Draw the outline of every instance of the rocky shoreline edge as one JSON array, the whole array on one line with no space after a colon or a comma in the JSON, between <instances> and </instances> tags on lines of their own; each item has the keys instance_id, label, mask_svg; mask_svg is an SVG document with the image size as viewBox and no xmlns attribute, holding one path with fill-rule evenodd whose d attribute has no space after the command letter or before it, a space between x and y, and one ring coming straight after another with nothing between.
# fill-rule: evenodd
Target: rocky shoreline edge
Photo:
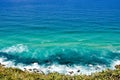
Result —
<instances>
[{"instance_id":1,"label":"rocky shoreline edge","mask_svg":"<svg viewBox=\"0 0 120 80\"><path fill-rule=\"evenodd\" d=\"M84 74L76 75L72 75L73 71L69 72L71 75L68 75L60 74L56 72L51 73L47 74L46 74L43 72L37 69L31 69L27 70L27 69L23 71L17 68L15 68L9 67L9 68L4 65L0 63L0 80L120 80L120 65L116 65L114 70L107 69L102 71L103 72L99 72L93 73L90 75L82 75ZM78 72L80 71L79 69Z\"/></svg>"}]
</instances>

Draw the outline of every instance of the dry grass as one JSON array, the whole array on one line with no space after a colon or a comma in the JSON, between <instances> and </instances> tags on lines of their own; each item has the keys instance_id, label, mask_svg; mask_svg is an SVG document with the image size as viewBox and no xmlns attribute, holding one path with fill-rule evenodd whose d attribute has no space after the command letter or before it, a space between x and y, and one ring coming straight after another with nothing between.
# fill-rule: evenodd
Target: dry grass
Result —
<instances>
[{"instance_id":1,"label":"dry grass","mask_svg":"<svg viewBox=\"0 0 120 80\"><path fill-rule=\"evenodd\" d=\"M64 75L57 73L50 73L46 75L42 73L41 74L39 73L32 73L27 71L23 71L19 69L13 68L5 68L2 66L0 66L0 80L120 80L120 65L117 65L115 70L110 70L108 69L101 72L92 74L88 76L86 75L78 75L76 76Z\"/></svg>"}]
</instances>

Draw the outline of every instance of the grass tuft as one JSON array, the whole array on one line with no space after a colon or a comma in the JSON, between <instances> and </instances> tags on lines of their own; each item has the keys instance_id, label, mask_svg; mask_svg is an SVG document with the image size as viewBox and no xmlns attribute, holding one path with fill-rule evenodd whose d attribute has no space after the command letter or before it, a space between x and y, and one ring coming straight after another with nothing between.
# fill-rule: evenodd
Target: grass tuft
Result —
<instances>
[{"instance_id":1,"label":"grass tuft","mask_svg":"<svg viewBox=\"0 0 120 80\"><path fill-rule=\"evenodd\" d=\"M56 72L52 73L50 73L46 75L43 73L39 73L33 72L23 71L19 69L15 68L5 68L4 66L0 66L0 80L120 80L120 65L116 65L115 68L117 69L113 70L107 69L101 72L94 73L90 75L75 75L73 76L60 74Z\"/></svg>"}]
</instances>

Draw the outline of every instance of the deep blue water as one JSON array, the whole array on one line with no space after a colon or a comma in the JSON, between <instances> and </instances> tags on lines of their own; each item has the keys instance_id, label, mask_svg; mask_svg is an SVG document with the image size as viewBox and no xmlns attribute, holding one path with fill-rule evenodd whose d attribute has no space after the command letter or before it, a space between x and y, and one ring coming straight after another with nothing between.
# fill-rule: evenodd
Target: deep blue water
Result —
<instances>
[{"instance_id":1,"label":"deep blue water","mask_svg":"<svg viewBox=\"0 0 120 80\"><path fill-rule=\"evenodd\" d=\"M21 64L26 66L34 64L32 63L37 63L37 66L44 66L44 70L42 71L46 72L46 67L55 65L54 68L60 68L55 70L56 71L61 73L65 73L67 72L66 68L62 67L64 66L73 70L77 67L84 66L80 69L83 69L81 73L87 73L86 70L90 70L90 73L97 66L101 66L99 70L106 68L111 68L113 63L117 62L118 64L120 61L120 6L120 0L6 0L1 0L0 3L0 59L1 57L0 62L5 64L8 66L13 66L13 65L18 67L21 66L17 64ZM10 65L9 61L12 61L12 64ZM53 68L50 72L54 71Z\"/></svg>"}]
</instances>

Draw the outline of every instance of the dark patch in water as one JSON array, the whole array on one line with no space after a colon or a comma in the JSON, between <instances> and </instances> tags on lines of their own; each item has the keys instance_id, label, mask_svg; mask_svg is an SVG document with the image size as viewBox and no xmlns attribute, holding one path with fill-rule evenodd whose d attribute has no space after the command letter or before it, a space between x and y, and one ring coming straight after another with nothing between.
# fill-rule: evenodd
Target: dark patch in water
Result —
<instances>
[{"instance_id":1,"label":"dark patch in water","mask_svg":"<svg viewBox=\"0 0 120 80\"><path fill-rule=\"evenodd\" d=\"M37 62L37 63L42 65L42 64L46 65L50 65L56 63L64 65L70 65L68 66L73 65L75 65L73 64L80 65L78 64L83 65L89 64L98 65L96 64L108 65L110 64L112 60L117 59L119 59L120 57L120 55L118 53L108 52L110 51L106 52L103 56L103 53L98 51L92 51L84 53L84 54L70 50L67 50L63 52L58 52L54 54L47 56L49 57L44 57L44 58L40 56L35 58L32 58L32 55L28 57L21 56L21 54L17 55L10 54L6 53L0 52L0 57L5 57L9 60L11 60L15 61L16 65L18 63L31 64L35 62Z\"/></svg>"}]
</instances>

